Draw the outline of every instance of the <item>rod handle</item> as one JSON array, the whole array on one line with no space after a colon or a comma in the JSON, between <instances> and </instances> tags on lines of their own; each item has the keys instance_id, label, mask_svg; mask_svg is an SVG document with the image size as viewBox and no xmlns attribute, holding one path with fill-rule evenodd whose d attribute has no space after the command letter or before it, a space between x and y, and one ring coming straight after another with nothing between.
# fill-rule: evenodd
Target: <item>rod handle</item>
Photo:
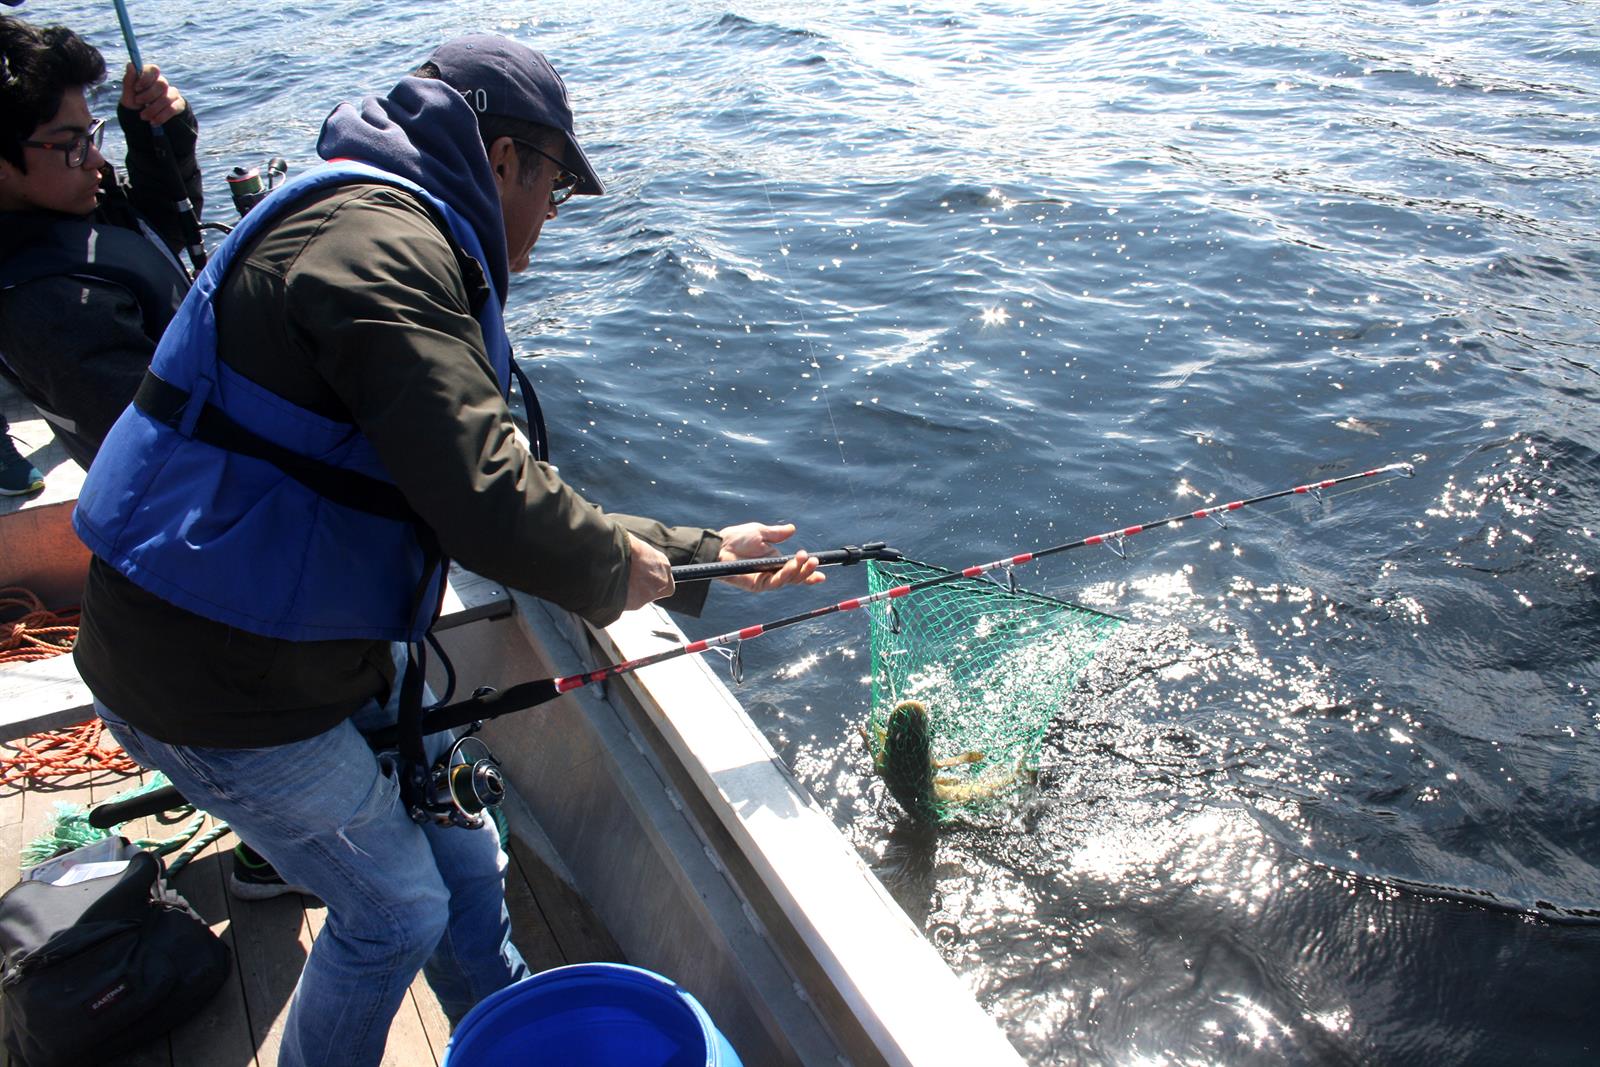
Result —
<instances>
[{"instance_id":1,"label":"rod handle","mask_svg":"<svg viewBox=\"0 0 1600 1067\"><path fill-rule=\"evenodd\" d=\"M677 583L708 580L729 576L778 570L795 557L791 555L679 565L671 568L673 580ZM873 542L860 546L851 546L808 553L813 558L817 559L820 566L834 566L855 564L865 559L896 560L903 558L901 553L882 542Z\"/></svg>"},{"instance_id":2,"label":"rod handle","mask_svg":"<svg viewBox=\"0 0 1600 1067\"><path fill-rule=\"evenodd\" d=\"M147 793L121 800L103 803L92 808L87 815L91 826L100 829L109 829L115 826L138 818L155 815L187 804L186 800L175 786L167 785Z\"/></svg>"}]
</instances>

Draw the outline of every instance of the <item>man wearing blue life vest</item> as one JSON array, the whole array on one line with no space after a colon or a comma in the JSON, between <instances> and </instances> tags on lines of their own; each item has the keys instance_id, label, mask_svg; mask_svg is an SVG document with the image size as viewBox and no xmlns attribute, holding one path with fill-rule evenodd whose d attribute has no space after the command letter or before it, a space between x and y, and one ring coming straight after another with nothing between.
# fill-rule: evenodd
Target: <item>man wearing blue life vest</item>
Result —
<instances>
[{"instance_id":1,"label":"man wearing blue life vest","mask_svg":"<svg viewBox=\"0 0 1600 1067\"><path fill-rule=\"evenodd\" d=\"M411 821L392 767L378 762L361 733L394 724L402 689L394 649L421 639L437 606L443 557L602 623L663 597L679 610L698 610L704 588L673 594L672 564L773 555L794 527L748 523L716 531L606 513L573 492L542 459L543 433L535 416L531 444L519 434L504 400L514 368L500 315L511 271L523 270L542 227L573 194L598 195L603 187L578 144L563 82L541 55L501 36L475 35L449 42L384 97L338 107L325 122L317 150L331 164L293 180L253 209L214 255L164 336L137 398L109 433L81 494L74 525L93 553L75 659L109 728L135 759L165 771L187 798L235 826L288 880L308 887L328 905L327 925L309 954L287 1018L279 1064L378 1064L393 1015L420 968L454 1024L480 999L528 973L509 939L501 851L491 822L476 831ZM757 590L823 579L803 552L781 570L733 582Z\"/></svg>"},{"instance_id":2,"label":"man wearing blue life vest","mask_svg":"<svg viewBox=\"0 0 1600 1067\"><path fill-rule=\"evenodd\" d=\"M164 328L188 289L189 278L177 256L184 243L178 200L201 204L201 179L195 156L198 123L184 98L154 66L124 72L116 116L127 146L125 183L99 151L106 123L93 118L86 93L104 78L107 66L100 52L65 26L36 27L19 19L0 17L0 370L43 415L74 460L87 469L104 435L132 398ZM170 149L170 163L157 153L152 128L159 126Z\"/></svg>"}]
</instances>

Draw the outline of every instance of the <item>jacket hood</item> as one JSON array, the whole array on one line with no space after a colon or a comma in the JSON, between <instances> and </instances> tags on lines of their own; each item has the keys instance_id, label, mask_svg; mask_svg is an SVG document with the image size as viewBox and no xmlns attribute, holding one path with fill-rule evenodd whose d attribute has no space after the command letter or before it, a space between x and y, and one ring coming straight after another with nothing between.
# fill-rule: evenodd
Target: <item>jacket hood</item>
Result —
<instances>
[{"instance_id":1,"label":"jacket hood","mask_svg":"<svg viewBox=\"0 0 1600 1067\"><path fill-rule=\"evenodd\" d=\"M460 94L439 80L406 77L385 97L366 97L358 106L342 103L325 119L316 150L324 160L349 159L366 163L417 183L463 216L475 231L488 261L483 266L503 307L507 296L508 266L503 219L499 197L479 133L476 114Z\"/></svg>"}]
</instances>

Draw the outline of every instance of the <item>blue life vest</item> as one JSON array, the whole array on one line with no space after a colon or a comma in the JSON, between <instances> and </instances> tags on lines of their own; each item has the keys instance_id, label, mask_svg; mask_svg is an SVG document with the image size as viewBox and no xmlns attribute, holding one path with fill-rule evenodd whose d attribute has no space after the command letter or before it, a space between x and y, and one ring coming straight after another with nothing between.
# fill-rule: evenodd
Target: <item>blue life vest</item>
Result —
<instances>
[{"instance_id":1,"label":"blue life vest","mask_svg":"<svg viewBox=\"0 0 1600 1067\"><path fill-rule=\"evenodd\" d=\"M85 481L74 516L75 530L92 551L140 587L188 611L253 633L295 641L361 638L394 641L420 641L437 610L444 574L431 532L415 520L369 442L355 424L328 419L289 402L232 370L218 358L214 298L238 252L271 223L315 190L355 182L396 185L419 197L446 226L457 247L483 264L483 249L472 227L446 204L413 182L365 164L341 160L282 185L252 210L213 254L161 340L139 397L114 424ZM507 392L513 364L497 295L492 292L477 316L502 395ZM342 481L390 490L395 504L387 509L353 507L327 486ZM218 447L216 424L253 445ZM166 404L165 416L149 401L154 394Z\"/></svg>"}]
</instances>

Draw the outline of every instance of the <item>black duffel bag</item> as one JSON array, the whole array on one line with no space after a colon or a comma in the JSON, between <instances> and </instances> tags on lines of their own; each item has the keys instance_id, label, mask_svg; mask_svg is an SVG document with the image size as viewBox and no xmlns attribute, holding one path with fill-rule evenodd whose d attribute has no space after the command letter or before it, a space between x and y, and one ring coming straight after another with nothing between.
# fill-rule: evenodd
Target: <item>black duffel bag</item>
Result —
<instances>
[{"instance_id":1,"label":"black duffel bag","mask_svg":"<svg viewBox=\"0 0 1600 1067\"><path fill-rule=\"evenodd\" d=\"M191 1017L218 989L227 976L231 960L227 946L178 899L158 897L156 890L161 868L156 856L140 851L121 872L66 885L24 880L0 897L0 1037L16 1063L31 1067L70 1067L99 1063L159 1036Z\"/></svg>"}]
</instances>

